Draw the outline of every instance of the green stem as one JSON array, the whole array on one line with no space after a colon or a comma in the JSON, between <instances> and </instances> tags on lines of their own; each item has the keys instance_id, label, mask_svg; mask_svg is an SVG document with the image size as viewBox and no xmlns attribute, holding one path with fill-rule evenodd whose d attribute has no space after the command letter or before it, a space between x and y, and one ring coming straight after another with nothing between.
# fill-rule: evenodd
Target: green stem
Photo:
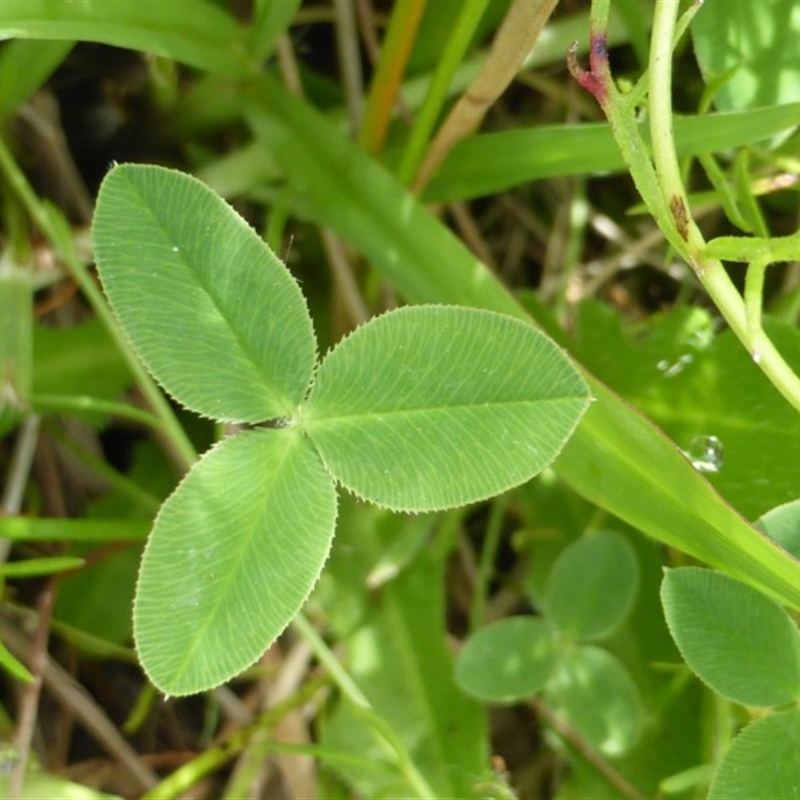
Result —
<instances>
[{"instance_id":1,"label":"green stem","mask_svg":"<svg viewBox=\"0 0 800 800\"><path fill-rule=\"evenodd\" d=\"M764 277L766 269L770 262L769 257L762 257L751 262L747 268L744 291L745 309L750 335L754 340L762 330L762 312ZM758 361L757 353L753 353L754 359Z\"/></svg>"},{"instance_id":2,"label":"green stem","mask_svg":"<svg viewBox=\"0 0 800 800\"><path fill-rule=\"evenodd\" d=\"M31 405L34 410L40 413L54 413L75 412L120 417L143 424L152 428L164 431L164 426L162 420L152 414L129 405L122 403L101 400L90 396L79 395L75 396L67 395L34 394L31 399Z\"/></svg>"},{"instance_id":3,"label":"green stem","mask_svg":"<svg viewBox=\"0 0 800 800\"><path fill-rule=\"evenodd\" d=\"M679 254L692 266L707 292L732 330L776 388L793 407L800 412L800 379L782 357L760 325L761 298L754 295L761 287L758 268L752 273L746 301L732 283L721 261L706 254L707 245L701 232L692 218L679 168L672 131L671 72L671 56L675 41L697 9L696 4L682 17L677 29L678 0L657 0L655 6L648 83L653 158L652 162L642 138L629 97L620 94L613 83L608 63L606 35L610 0L594 0L591 12L590 71L585 71L579 66L572 49L569 60L570 70L581 85L593 94L604 109L613 133L639 193L665 236Z\"/></svg>"},{"instance_id":4,"label":"green stem","mask_svg":"<svg viewBox=\"0 0 800 800\"><path fill-rule=\"evenodd\" d=\"M411 54L420 22L426 6L426 0L406 0L394 5L387 30L382 42L378 63L369 88L360 137L361 144L369 153L376 154L382 150L396 103L406 65Z\"/></svg>"},{"instance_id":5,"label":"green stem","mask_svg":"<svg viewBox=\"0 0 800 800\"><path fill-rule=\"evenodd\" d=\"M339 689L350 701L358 712L370 725L387 747L400 771L417 796L423 799L437 797L436 793L416 766L407 749L392 727L379 715L374 712L370 703L313 626L303 615L299 614L293 621L292 626L308 643Z\"/></svg>"},{"instance_id":6,"label":"green stem","mask_svg":"<svg viewBox=\"0 0 800 800\"><path fill-rule=\"evenodd\" d=\"M193 464L197 457L195 449L179 422L166 399L123 336L101 292L78 257L70 230L66 222L56 209L46 204L36 196L1 137L0 140L0 169L35 223L46 236L67 267L95 312L107 329L147 401L160 421L162 427L181 462L182 468L187 469Z\"/></svg>"},{"instance_id":7,"label":"green stem","mask_svg":"<svg viewBox=\"0 0 800 800\"><path fill-rule=\"evenodd\" d=\"M206 776L218 770L245 748L251 744L253 739L268 732L287 715L307 702L317 693L322 685L322 681L312 681L302 687L285 701L264 712L255 722L240 730L224 741L204 751L191 761L173 772L156 786L143 795L143 800L171 800L182 795ZM270 746L273 751L279 746L271 742Z\"/></svg>"},{"instance_id":8,"label":"green stem","mask_svg":"<svg viewBox=\"0 0 800 800\"><path fill-rule=\"evenodd\" d=\"M651 45L649 89L652 143L656 172L663 198L669 209L675 229L683 241L677 249L692 266L707 292L737 337L751 354L754 360L788 402L800 412L800 380L783 358L761 327L761 290L763 286L763 268L751 270L744 300L732 283L721 261L703 256L707 243L692 217L680 173L672 131L671 58L679 0L658 0L655 6L653 30Z\"/></svg>"},{"instance_id":9,"label":"green stem","mask_svg":"<svg viewBox=\"0 0 800 800\"><path fill-rule=\"evenodd\" d=\"M462 5L461 10L454 24L451 35L440 60L406 146L397 175L399 180L406 186L410 185L423 159L425 151L447 95L450 84L472 40L474 33L488 3L488 0L466 0Z\"/></svg>"},{"instance_id":10,"label":"green stem","mask_svg":"<svg viewBox=\"0 0 800 800\"><path fill-rule=\"evenodd\" d=\"M473 599L470 611L470 631L474 631L482 624L490 582L494 571L494 567L507 505L506 497L500 497L493 502L486 528L486 534L481 551L477 580L473 593Z\"/></svg>"},{"instance_id":11,"label":"green stem","mask_svg":"<svg viewBox=\"0 0 800 800\"><path fill-rule=\"evenodd\" d=\"M649 65L649 109L652 147L655 166L662 194L666 200L681 238L688 241L688 204L675 148L672 121L672 48L678 9L678 0L659 0L656 4L652 32Z\"/></svg>"}]
</instances>

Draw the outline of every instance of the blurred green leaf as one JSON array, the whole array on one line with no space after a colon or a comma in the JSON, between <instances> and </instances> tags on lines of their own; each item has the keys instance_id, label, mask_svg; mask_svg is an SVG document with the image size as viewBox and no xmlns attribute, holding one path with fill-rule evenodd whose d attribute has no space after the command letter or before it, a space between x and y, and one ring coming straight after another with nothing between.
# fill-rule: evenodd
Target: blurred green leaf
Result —
<instances>
[{"instance_id":1,"label":"blurred green leaf","mask_svg":"<svg viewBox=\"0 0 800 800\"><path fill-rule=\"evenodd\" d=\"M629 750L639 737L643 721L643 712L636 686L624 666L607 651L590 645L579 645L566 652L559 662L557 670L545 690L545 699L555 712L592 745L608 756L619 756Z\"/></svg>"},{"instance_id":2,"label":"blurred green leaf","mask_svg":"<svg viewBox=\"0 0 800 800\"><path fill-rule=\"evenodd\" d=\"M9 651L0 640L0 666L10 675L16 679L26 683L33 681L33 677L23 664L18 661ZM2 783L0 783L0 788L2 787Z\"/></svg>"},{"instance_id":3,"label":"blurred green leaf","mask_svg":"<svg viewBox=\"0 0 800 800\"><path fill-rule=\"evenodd\" d=\"M253 14L254 18L249 30L248 40L249 48L255 57L264 59L271 55L281 35L285 34L301 5L302 0L256 0Z\"/></svg>"},{"instance_id":4,"label":"blurred green leaf","mask_svg":"<svg viewBox=\"0 0 800 800\"><path fill-rule=\"evenodd\" d=\"M717 467L706 477L743 515L754 519L773 506L795 498L800 480L800 435L795 412L778 394L729 330L715 336L711 316L701 309L681 308L653 317L643 328L628 336L623 332L619 316L596 301L581 304L576 325L577 339L573 351L582 363L659 424L690 457L693 443L701 437L717 437L724 451ZM771 320L767 324L768 333L789 362L800 368L800 335L794 327Z\"/></svg>"},{"instance_id":5,"label":"blurred green leaf","mask_svg":"<svg viewBox=\"0 0 800 800\"><path fill-rule=\"evenodd\" d=\"M113 553L95 563L90 564L76 574L60 580L55 612L58 620L85 634L107 643L126 644L132 639L132 624L131 611L142 546L136 546Z\"/></svg>"},{"instance_id":6,"label":"blurred green leaf","mask_svg":"<svg viewBox=\"0 0 800 800\"><path fill-rule=\"evenodd\" d=\"M795 625L784 609L758 591L725 575L694 567L667 570L662 586L661 595L668 626L686 662L701 679L721 695L744 705L766 707L797 701L800 697L800 638Z\"/></svg>"},{"instance_id":7,"label":"blurred green leaf","mask_svg":"<svg viewBox=\"0 0 800 800\"><path fill-rule=\"evenodd\" d=\"M457 660L455 676L458 683L464 691L482 700L495 703L511 703L533 696L543 688L555 671L560 652L557 636L551 626L541 619L525 616L502 619L479 629L468 639Z\"/></svg>"},{"instance_id":8,"label":"blurred green leaf","mask_svg":"<svg viewBox=\"0 0 800 800\"><path fill-rule=\"evenodd\" d=\"M0 576L7 578L27 578L51 575L82 567L85 563L82 558L67 556L55 556L27 559L6 563L0 566Z\"/></svg>"},{"instance_id":9,"label":"blurred green leaf","mask_svg":"<svg viewBox=\"0 0 800 800\"><path fill-rule=\"evenodd\" d=\"M613 532L601 531L589 535L574 542L561 553L550 571L544 597L544 607L549 621L562 633L578 641L600 640L608 636L624 621L634 602L638 586L638 566L633 549L622 536Z\"/></svg>"},{"instance_id":10,"label":"blurred green leaf","mask_svg":"<svg viewBox=\"0 0 800 800\"><path fill-rule=\"evenodd\" d=\"M554 344L529 325L512 318L474 309L417 306L400 309L372 320L345 339L322 361L301 420L331 474L354 494L395 510L418 511L438 510L485 499L529 479L555 457L589 403L586 384Z\"/></svg>"},{"instance_id":11,"label":"blurred green leaf","mask_svg":"<svg viewBox=\"0 0 800 800\"><path fill-rule=\"evenodd\" d=\"M0 517L0 537L20 541L65 541L116 542L130 540L139 540L146 537L150 524L148 520L114 519L76 519L33 517Z\"/></svg>"},{"instance_id":12,"label":"blurred green leaf","mask_svg":"<svg viewBox=\"0 0 800 800\"><path fill-rule=\"evenodd\" d=\"M31 769L26 774L22 791L17 797L21 800L50 800L54 798L60 798L64 800L122 800L120 795L106 793L78 783L67 780L57 775L52 775L39 770ZM7 796L9 778L5 774L0 776L0 794Z\"/></svg>"},{"instance_id":13,"label":"blurred green leaf","mask_svg":"<svg viewBox=\"0 0 800 800\"><path fill-rule=\"evenodd\" d=\"M25 410L30 400L33 370L32 305L33 289L27 276L22 271L0 267L0 419L7 414Z\"/></svg>"},{"instance_id":14,"label":"blurred green leaf","mask_svg":"<svg viewBox=\"0 0 800 800\"><path fill-rule=\"evenodd\" d=\"M5 0L0 5L0 38L94 41L163 56L198 68L233 76L244 76L251 73L254 65L245 49L243 32L232 17L221 9L218 4L201 0L186 0L180 3L143 3L138 0L81 0L77 2L61 2L49 0Z\"/></svg>"},{"instance_id":15,"label":"blurred green leaf","mask_svg":"<svg viewBox=\"0 0 800 800\"><path fill-rule=\"evenodd\" d=\"M72 327L51 328L40 325L35 325L33 342L35 355L33 378L33 390L36 395L79 395L111 400L117 398L131 382L130 374L115 345L99 320L93 318Z\"/></svg>"},{"instance_id":16,"label":"blurred green leaf","mask_svg":"<svg viewBox=\"0 0 800 800\"><path fill-rule=\"evenodd\" d=\"M756 524L758 528L768 535L770 539L776 542L784 549L796 558L800 558L800 500L795 500L772 509L760 517Z\"/></svg>"},{"instance_id":17,"label":"blurred green leaf","mask_svg":"<svg viewBox=\"0 0 800 800\"><path fill-rule=\"evenodd\" d=\"M800 65L795 57L796 43L800 33L800 6L784 0L760 0L757 4L744 0L726 0L726 3L709 3L701 9L694 19L691 28L696 57L706 84L711 83L729 70L737 68L730 79L722 84L714 96L714 104L721 109L728 110L751 109L800 101ZM774 132L765 130L763 138Z\"/></svg>"},{"instance_id":18,"label":"blurred green leaf","mask_svg":"<svg viewBox=\"0 0 800 800\"><path fill-rule=\"evenodd\" d=\"M5 118L15 111L44 84L52 73L66 57L74 45L73 41L41 41L16 39L4 42L0 52L0 118Z\"/></svg>"}]
</instances>

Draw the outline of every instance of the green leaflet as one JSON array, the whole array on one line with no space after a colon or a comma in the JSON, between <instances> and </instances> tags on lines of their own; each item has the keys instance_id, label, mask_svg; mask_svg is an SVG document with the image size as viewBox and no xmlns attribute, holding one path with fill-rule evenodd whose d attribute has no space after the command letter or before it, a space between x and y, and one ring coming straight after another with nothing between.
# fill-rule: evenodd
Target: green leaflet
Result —
<instances>
[{"instance_id":1,"label":"green leaflet","mask_svg":"<svg viewBox=\"0 0 800 800\"><path fill-rule=\"evenodd\" d=\"M586 384L553 343L533 327L515 319L482 310L432 306L406 308L375 319L344 340L323 360L303 415L303 423L329 470L343 485L361 497L396 510L427 511L448 508L484 499L528 480L556 456L589 403Z\"/></svg>"},{"instance_id":2,"label":"green leaflet","mask_svg":"<svg viewBox=\"0 0 800 800\"><path fill-rule=\"evenodd\" d=\"M94 239L99 271L106 292L119 320L144 361L166 389L190 409L219 420L255 422L291 416L308 388L315 360L316 344L305 301L295 280L255 233L225 202L191 176L153 166L121 165L107 175L100 190L94 221Z\"/></svg>"},{"instance_id":3,"label":"green leaflet","mask_svg":"<svg viewBox=\"0 0 800 800\"><path fill-rule=\"evenodd\" d=\"M636 686L628 672L618 659L607 651L592 645L581 645L565 652L560 660L557 671L545 689L544 699L569 726L578 731L594 747L609 756L620 756L633 745L640 735L644 714ZM597 698L603 698L603 702L597 702Z\"/></svg>"},{"instance_id":4,"label":"green leaflet","mask_svg":"<svg viewBox=\"0 0 800 800\"><path fill-rule=\"evenodd\" d=\"M718 769L708 795L709 800L774 800L778 798L793 800L798 797L797 766L800 760L800 709L793 708L782 713L777 713L751 722L733 742Z\"/></svg>"},{"instance_id":5,"label":"green leaflet","mask_svg":"<svg viewBox=\"0 0 800 800\"><path fill-rule=\"evenodd\" d=\"M494 703L513 703L534 695L542 689L552 677L562 654L555 629L545 621L528 616L511 616L481 628L468 639L456 662L455 677L466 694Z\"/></svg>"},{"instance_id":6,"label":"green leaflet","mask_svg":"<svg viewBox=\"0 0 800 800\"><path fill-rule=\"evenodd\" d=\"M142 664L155 684L171 694L186 695L219 685L251 665L286 626L309 595L329 554L336 517L336 492L313 450L297 428L247 432L221 442L199 461L160 510L143 558L134 611L135 638Z\"/></svg>"},{"instance_id":7,"label":"green leaflet","mask_svg":"<svg viewBox=\"0 0 800 800\"><path fill-rule=\"evenodd\" d=\"M602 640L615 631L627 617L633 605L638 587L638 566L633 548L620 534L609 531L600 531L577 540L563 550L553 565L548 578L543 603L549 620L563 633L575 640L584 642Z\"/></svg>"},{"instance_id":8,"label":"green leaflet","mask_svg":"<svg viewBox=\"0 0 800 800\"><path fill-rule=\"evenodd\" d=\"M667 623L685 661L696 674L719 694L743 705L769 707L797 701L800 696L800 639L795 625L788 613L776 603L756 590L725 575L694 567L668 570L662 583L661 596Z\"/></svg>"}]
</instances>

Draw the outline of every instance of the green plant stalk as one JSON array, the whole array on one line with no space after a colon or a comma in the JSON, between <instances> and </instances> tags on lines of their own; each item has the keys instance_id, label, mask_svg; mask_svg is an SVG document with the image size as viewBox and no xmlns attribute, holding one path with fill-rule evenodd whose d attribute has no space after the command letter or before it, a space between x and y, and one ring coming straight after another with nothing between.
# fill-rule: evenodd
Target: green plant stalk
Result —
<instances>
[{"instance_id":1,"label":"green plant stalk","mask_svg":"<svg viewBox=\"0 0 800 800\"><path fill-rule=\"evenodd\" d=\"M33 288L24 271L15 267L1 266L0 271L0 419L8 407L13 412L24 411L29 407L33 380Z\"/></svg>"},{"instance_id":2,"label":"green plant stalk","mask_svg":"<svg viewBox=\"0 0 800 800\"><path fill-rule=\"evenodd\" d=\"M308 620L301 612L292 622L292 627L305 639L329 674L332 680L373 729L376 735L384 742L408 784L422 800L437 796L415 765L403 742L391 726L381 717L373 712L370 703Z\"/></svg>"},{"instance_id":3,"label":"green plant stalk","mask_svg":"<svg viewBox=\"0 0 800 800\"><path fill-rule=\"evenodd\" d=\"M68 225L58 211L42 202L35 194L14 159L4 141L0 137L0 169L30 215L61 257L97 315L107 329L141 390L160 422L160 426L171 442L185 469L189 468L197 458L195 449L179 422L166 399L123 336L101 292L90 276L78 257Z\"/></svg>"},{"instance_id":4,"label":"green plant stalk","mask_svg":"<svg viewBox=\"0 0 800 800\"><path fill-rule=\"evenodd\" d=\"M738 200L741 206L742 213L747 217L747 231L761 237L769 237L769 231L754 192L750 174L750 149L741 149L734 158L734 179Z\"/></svg>"},{"instance_id":5,"label":"green plant stalk","mask_svg":"<svg viewBox=\"0 0 800 800\"><path fill-rule=\"evenodd\" d=\"M164 431L164 426L162 420L147 412L126 404L102 400L88 396L33 394L31 400L31 405L36 412L43 413L58 413L73 412L122 417L145 425L154 429Z\"/></svg>"},{"instance_id":6,"label":"green plant stalk","mask_svg":"<svg viewBox=\"0 0 800 800\"><path fill-rule=\"evenodd\" d=\"M745 300L737 291L720 261L703 255L707 243L691 215L679 168L672 131L671 70L671 54L674 30L679 6L678 0L659 0L656 4L651 47L649 100L653 154L661 189L685 246L678 250L692 266L717 307L754 360L788 402L800 412L800 380L774 346L761 325L761 313L764 263L753 264L754 275L747 283Z\"/></svg>"},{"instance_id":7,"label":"green plant stalk","mask_svg":"<svg viewBox=\"0 0 800 800\"><path fill-rule=\"evenodd\" d=\"M241 730L220 744L206 750L191 761L173 772L156 786L142 796L142 800L171 800L180 796L206 776L218 770L250 744L254 737L269 730L288 714L310 700L325 684L328 679L322 678L304 685L285 701L271 708L258 717L252 724ZM270 748L274 750L277 746L273 744Z\"/></svg>"},{"instance_id":8,"label":"green plant stalk","mask_svg":"<svg viewBox=\"0 0 800 800\"><path fill-rule=\"evenodd\" d=\"M474 632L482 625L489 585L493 574L502 530L502 524L505 516L507 501L506 497L500 497L492 503L484 541L482 546L477 578L473 593L473 600L470 610L469 631Z\"/></svg>"},{"instance_id":9,"label":"green plant stalk","mask_svg":"<svg viewBox=\"0 0 800 800\"><path fill-rule=\"evenodd\" d=\"M369 153L376 154L382 151L400 88L404 71L412 50L418 28L428 0L406 0L395 5L382 43L378 63L369 88L360 135L360 143Z\"/></svg>"},{"instance_id":10,"label":"green plant stalk","mask_svg":"<svg viewBox=\"0 0 800 800\"><path fill-rule=\"evenodd\" d=\"M489 0L464 0L461 9L449 40L443 52L424 101L414 125L397 172L398 179L406 186L410 185L421 163L432 132L447 96L452 79L461 63Z\"/></svg>"},{"instance_id":11,"label":"green plant stalk","mask_svg":"<svg viewBox=\"0 0 800 800\"><path fill-rule=\"evenodd\" d=\"M569 60L571 71L580 84L594 95L607 115L612 131L639 193L670 244L692 267L725 320L775 387L793 407L800 411L800 380L783 358L760 326L755 330L749 323L744 299L736 289L720 261L706 252L707 244L691 216L677 160L671 123L671 53L674 42L678 0L660 0L656 3L649 74L649 93L651 124L651 140L655 164L651 160L635 119L635 108L616 88L610 74L606 34L610 0L593 0L591 17L590 71L579 68L572 48ZM757 288L757 280L750 285Z\"/></svg>"},{"instance_id":12,"label":"green plant stalk","mask_svg":"<svg viewBox=\"0 0 800 800\"><path fill-rule=\"evenodd\" d=\"M158 512L162 499L141 488L136 481L123 475L115 469L109 466L105 460L95 454L59 429L54 427L49 433L56 441L68 450L115 490L126 496L152 518Z\"/></svg>"}]
</instances>

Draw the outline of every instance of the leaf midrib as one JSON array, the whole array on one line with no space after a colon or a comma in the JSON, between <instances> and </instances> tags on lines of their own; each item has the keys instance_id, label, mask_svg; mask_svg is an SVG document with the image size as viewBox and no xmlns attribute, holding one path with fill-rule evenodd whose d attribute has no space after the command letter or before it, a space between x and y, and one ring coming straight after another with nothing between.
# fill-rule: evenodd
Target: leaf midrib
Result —
<instances>
[{"instance_id":1,"label":"leaf midrib","mask_svg":"<svg viewBox=\"0 0 800 800\"><path fill-rule=\"evenodd\" d=\"M304 412L304 420L310 424L334 422L340 420L359 419L365 419L390 416L394 418L401 417L432 415L442 414L467 409L485 409L488 413L492 410L524 405L544 406L548 407L559 404L578 402L587 407L591 398L587 395L565 395L540 399L501 401L490 401L474 403L461 403L438 406L428 406L406 409L390 408L383 410L378 409L360 412L325 413L318 415L314 414L313 402L309 402Z\"/></svg>"},{"instance_id":2,"label":"leaf midrib","mask_svg":"<svg viewBox=\"0 0 800 800\"><path fill-rule=\"evenodd\" d=\"M228 575L216 584L217 590L217 598L213 605L213 610L206 615L205 621L199 629L192 645L187 651L181 667L175 674L175 684L180 682L191 664L200 645L206 638L206 634L213 620L217 617L220 608L231 595L229 587L240 572L241 564L249 550L253 540L257 533L259 523L263 518L265 508L272 496L272 490L282 474L283 466L293 450L293 446L290 442L284 449L284 454L273 466L261 487L261 501L258 506L260 512L253 517L254 521L249 527L247 534L237 537L240 543L239 556L236 560L236 569L228 569ZM246 431L238 436L247 436Z\"/></svg>"}]
</instances>

